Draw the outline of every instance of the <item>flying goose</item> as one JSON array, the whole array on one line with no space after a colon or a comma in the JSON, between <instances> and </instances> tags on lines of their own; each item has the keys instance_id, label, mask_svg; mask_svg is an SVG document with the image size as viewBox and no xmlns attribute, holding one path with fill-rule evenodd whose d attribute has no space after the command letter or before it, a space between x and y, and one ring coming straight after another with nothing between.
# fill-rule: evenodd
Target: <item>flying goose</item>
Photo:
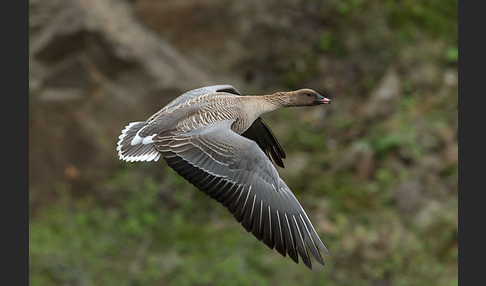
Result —
<instances>
[{"instance_id":1,"label":"flying goose","mask_svg":"<svg viewBox=\"0 0 486 286\"><path fill-rule=\"evenodd\" d=\"M289 188L279 176L273 162L280 167L284 167L282 159L286 157L284 150L260 115L283 107L328 104L331 100L310 89L303 89L260 96L256 95L243 96L232 85L213 85L192 90L183 94L158 111L145 121L133 122L129 124L122 130L117 146L119 159L129 162L156 161L162 157L176 172L200 190L226 207L248 232L284 256L288 255L298 264L298 254L306 266L313 269L308 250L319 263L325 264L321 254L331 255L319 237L303 208Z\"/></svg>"}]
</instances>

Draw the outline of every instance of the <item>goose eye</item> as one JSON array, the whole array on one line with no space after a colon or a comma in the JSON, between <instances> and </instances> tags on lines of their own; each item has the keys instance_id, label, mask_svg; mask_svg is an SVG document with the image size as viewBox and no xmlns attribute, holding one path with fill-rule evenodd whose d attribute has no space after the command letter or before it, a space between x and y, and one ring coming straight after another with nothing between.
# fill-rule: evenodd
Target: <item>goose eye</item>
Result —
<instances>
[{"instance_id":1,"label":"goose eye","mask_svg":"<svg viewBox=\"0 0 486 286\"><path fill-rule=\"evenodd\" d=\"M312 96L312 94L311 93L307 93L307 96Z\"/></svg>"}]
</instances>

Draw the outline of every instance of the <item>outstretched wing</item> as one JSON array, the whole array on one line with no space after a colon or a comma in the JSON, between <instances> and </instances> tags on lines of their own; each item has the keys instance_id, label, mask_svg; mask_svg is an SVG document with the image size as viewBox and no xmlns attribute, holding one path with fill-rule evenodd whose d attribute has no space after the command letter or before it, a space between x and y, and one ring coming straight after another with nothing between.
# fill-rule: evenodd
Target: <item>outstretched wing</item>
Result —
<instances>
[{"instance_id":1,"label":"outstretched wing","mask_svg":"<svg viewBox=\"0 0 486 286\"><path fill-rule=\"evenodd\" d=\"M291 191L279 176L275 168L266 155L258 146L256 142L239 135L231 130L232 121L223 121L214 123L187 133L180 134L175 131L161 133L154 137L154 144L171 167L196 187L225 206L244 227L248 231L271 248L275 249L284 256L288 255L298 264L298 253L307 267L312 267L307 248L319 263L325 264L320 252L329 255L329 252L320 239L305 212Z\"/></svg>"}]
</instances>

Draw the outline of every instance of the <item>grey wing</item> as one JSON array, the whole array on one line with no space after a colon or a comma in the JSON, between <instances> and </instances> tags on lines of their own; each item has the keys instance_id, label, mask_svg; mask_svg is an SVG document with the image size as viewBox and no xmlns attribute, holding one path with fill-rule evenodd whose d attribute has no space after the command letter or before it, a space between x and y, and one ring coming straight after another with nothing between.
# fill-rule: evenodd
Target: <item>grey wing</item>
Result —
<instances>
[{"instance_id":1,"label":"grey wing","mask_svg":"<svg viewBox=\"0 0 486 286\"><path fill-rule=\"evenodd\" d=\"M320 239L302 207L288 187L280 178L275 168L268 158L255 142L233 132L230 127L233 121L223 121L214 123L205 127L183 134L172 132L161 133L154 138L154 143L157 149L161 152L162 156L173 169L199 189L225 206L243 226L248 231L271 248L275 249L284 256L288 255L297 263L299 254L307 267L312 268L308 249L317 261L324 265L324 261L320 252L329 255L329 252Z\"/></svg>"},{"instance_id":2,"label":"grey wing","mask_svg":"<svg viewBox=\"0 0 486 286\"><path fill-rule=\"evenodd\" d=\"M203 87L195 89L194 89L183 94L182 96L187 95L196 96L209 93L224 92L231 93L237 95L243 95L238 91L231 85L226 84L222 84L220 85L215 85Z\"/></svg>"}]
</instances>

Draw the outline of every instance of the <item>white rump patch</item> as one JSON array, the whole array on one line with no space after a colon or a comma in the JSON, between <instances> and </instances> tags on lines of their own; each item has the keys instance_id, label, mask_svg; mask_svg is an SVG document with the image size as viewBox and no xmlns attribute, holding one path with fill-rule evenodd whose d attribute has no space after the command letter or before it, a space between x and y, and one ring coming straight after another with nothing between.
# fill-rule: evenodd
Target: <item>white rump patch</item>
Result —
<instances>
[{"instance_id":1,"label":"white rump patch","mask_svg":"<svg viewBox=\"0 0 486 286\"><path fill-rule=\"evenodd\" d=\"M133 139L132 138L131 145L136 145L141 143L145 145L152 143L153 143L153 139L156 134L155 132L154 134L144 137L140 137L138 133L137 133Z\"/></svg>"}]
</instances>

